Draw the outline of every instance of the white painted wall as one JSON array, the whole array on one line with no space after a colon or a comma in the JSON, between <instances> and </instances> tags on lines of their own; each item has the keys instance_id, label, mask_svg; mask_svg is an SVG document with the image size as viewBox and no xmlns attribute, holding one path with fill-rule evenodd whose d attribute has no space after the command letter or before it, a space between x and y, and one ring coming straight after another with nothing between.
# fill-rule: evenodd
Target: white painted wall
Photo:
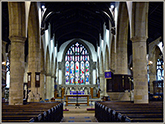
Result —
<instances>
[{"instance_id":1,"label":"white painted wall","mask_svg":"<svg viewBox=\"0 0 165 124\"><path fill-rule=\"evenodd\" d=\"M93 73L93 84L96 84L96 70L94 68Z\"/></svg>"},{"instance_id":2,"label":"white painted wall","mask_svg":"<svg viewBox=\"0 0 165 124\"><path fill-rule=\"evenodd\" d=\"M52 55L53 53L53 58L54 56L53 61L54 63L53 64L55 65L55 61L57 54L57 50L54 46L54 43L55 35L51 40L50 36L51 32L50 31L50 25L49 27L46 31L45 29L45 34L41 37L43 41L44 56L44 62L46 65L46 57L47 47L49 50L49 55L50 61L50 65L51 67L52 59ZM55 67L54 65L53 67Z\"/></svg>"},{"instance_id":3,"label":"white painted wall","mask_svg":"<svg viewBox=\"0 0 165 124\"><path fill-rule=\"evenodd\" d=\"M63 84L62 83L62 70L59 70L59 85Z\"/></svg>"}]
</instances>

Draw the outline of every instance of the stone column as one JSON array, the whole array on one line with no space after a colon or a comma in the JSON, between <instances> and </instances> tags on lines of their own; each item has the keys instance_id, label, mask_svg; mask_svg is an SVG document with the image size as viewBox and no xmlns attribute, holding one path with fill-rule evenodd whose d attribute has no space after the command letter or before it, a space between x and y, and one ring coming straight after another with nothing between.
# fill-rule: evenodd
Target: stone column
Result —
<instances>
[{"instance_id":1,"label":"stone column","mask_svg":"<svg viewBox=\"0 0 165 124\"><path fill-rule=\"evenodd\" d=\"M44 94L44 90L45 78L45 73L46 72L42 71L40 73L40 91L39 89L40 96L44 101L45 98Z\"/></svg>"},{"instance_id":2,"label":"stone column","mask_svg":"<svg viewBox=\"0 0 165 124\"><path fill-rule=\"evenodd\" d=\"M39 47L40 49L39 40L39 23L36 17L37 17L36 7L36 3L33 3L32 1L29 12L28 25L28 72L31 72L31 88L29 88L34 96L34 99L37 99L39 102L39 98L38 98L40 94L37 94L39 88L35 87L35 74L36 72L40 72L40 60L41 62L40 57L41 57L40 55L40 51Z\"/></svg>"},{"instance_id":3,"label":"stone column","mask_svg":"<svg viewBox=\"0 0 165 124\"><path fill-rule=\"evenodd\" d=\"M148 11L149 3L147 2L135 2L133 8L133 14L134 14L133 18L132 33L131 37L133 50L133 72L134 90L134 102L135 104L139 104L143 103L145 104L149 102L148 95L148 85L147 66L147 56L146 41L148 37Z\"/></svg>"},{"instance_id":4,"label":"stone column","mask_svg":"<svg viewBox=\"0 0 165 124\"><path fill-rule=\"evenodd\" d=\"M101 90L100 95L101 97L105 96L106 91L105 86L105 81L104 74L100 74L100 88Z\"/></svg>"},{"instance_id":5,"label":"stone column","mask_svg":"<svg viewBox=\"0 0 165 124\"><path fill-rule=\"evenodd\" d=\"M117 50L116 61L116 65L115 74L128 74L128 67L127 52L127 42L122 40L122 38L119 44L118 42Z\"/></svg>"},{"instance_id":6,"label":"stone column","mask_svg":"<svg viewBox=\"0 0 165 124\"><path fill-rule=\"evenodd\" d=\"M51 79L52 80L51 83L51 97L54 97L54 76L52 76Z\"/></svg>"},{"instance_id":7,"label":"stone column","mask_svg":"<svg viewBox=\"0 0 165 124\"><path fill-rule=\"evenodd\" d=\"M38 49L34 46L39 45L34 41L29 39L29 47L28 62L28 72L31 72L31 88L29 88L34 95L35 97L37 94L38 90L35 86L35 73L40 71L40 68L39 59L37 55L38 55Z\"/></svg>"},{"instance_id":8,"label":"stone column","mask_svg":"<svg viewBox=\"0 0 165 124\"><path fill-rule=\"evenodd\" d=\"M119 13L120 13L118 19L119 17L118 21L118 25L117 29L118 28L117 32L118 34L117 36L117 40L116 55L117 53L116 58L116 65L115 74L128 74L128 66L127 49L128 33L128 17L127 6L125 2L121 2L120 4Z\"/></svg>"},{"instance_id":9,"label":"stone column","mask_svg":"<svg viewBox=\"0 0 165 124\"><path fill-rule=\"evenodd\" d=\"M9 100L9 105L22 105L23 103L23 80L25 68L24 61L25 57L24 52L24 43L26 39L25 26L25 3L23 2L8 2L9 21L9 38L11 41L11 46L10 63L10 81Z\"/></svg>"},{"instance_id":10,"label":"stone column","mask_svg":"<svg viewBox=\"0 0 165 124\"><path fill-rule=\"evenodd\" d=\"M106 88L107 90L107 79L104 78L105 81L104 86L104 96L108 96L107 92ZM104 77L105 77L105 76L104 75Z\"/></svg>"},{"instance_id":11,"label":"stone column","mask_svg":"<svg viewBox=\"0 0 165 124\"><path fill-rule=\"evenodd\" d=\"M24 43L26 38L24 37L16 36L12 36L10 37L9 37L11 41L11 50L10 67L10 82L9 99L9 105L22 105L23 103L23 91L24 69L25 71L24 66L24 57L25 59L24 50Z\"/></svg>"},{"instance_id":12,"label":"stone column","mask_svg":"<svg viewBox=\"0 0 165 124\"><path fill-rule=\"evenodd\" d=\"M148 86L147 69L147 61L146 54L147 56L146 45L146 38L139 38L135 39L136 38L132 39L133 43L132 42L133 50L133 73L134 89L134 103L148 103Z\"/></svg>"},{"instance_id":13,"label":"stone column","mask_svg":"<svg viewBox=\"0 0 165 124\"><path fill-rule=\"evenodd\" d=\"M50 99L51 97L51 82L52 78L51 80L51 74L46 74L46 99Z\"/></svg>"}]
</instances>

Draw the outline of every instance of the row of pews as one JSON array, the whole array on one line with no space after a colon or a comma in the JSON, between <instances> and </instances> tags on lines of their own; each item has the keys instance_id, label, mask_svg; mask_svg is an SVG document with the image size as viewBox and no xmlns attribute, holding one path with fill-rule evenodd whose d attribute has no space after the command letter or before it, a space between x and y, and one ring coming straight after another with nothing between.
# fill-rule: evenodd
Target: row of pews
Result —
<instances>
[{"instance_id":1,"label":"row of pews","mask_svg":"<svg viewBox=\"0 0 165 124\"><path fill-rule=\"evenodd\" d=\"M57 102L48 102L44 103L36 102L32 102L25 105L8 105L4 103L2 105L2 122L60 122L63 117L63 103Z\"/></svg>"},{"instance_id":2,"label":"row of pews","mask_svg":"<svg viewBox=\"0 0 165 124\"><path fill-rule=\"evenodd\" d=\"M163 102L161 101L150 101L150 103L148 104L135 104L131 102L121 101L98 101L96 102L95 103L95 116L99 122L163 122Z\"/></svg>"}]
</instances>

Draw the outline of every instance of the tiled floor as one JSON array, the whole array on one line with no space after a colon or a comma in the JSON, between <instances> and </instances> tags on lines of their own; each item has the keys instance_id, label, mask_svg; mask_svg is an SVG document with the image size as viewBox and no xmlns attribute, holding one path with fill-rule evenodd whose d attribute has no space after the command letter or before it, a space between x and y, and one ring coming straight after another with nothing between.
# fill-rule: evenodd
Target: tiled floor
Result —
<instances>
[{"instance_id":1,"label":"tiled floor","mask_svg":"<svg viewBox=\"0 0 165 124\"><path fill-rule=\"evenodd\" d=\"M62 122L97 122L96 118L93 116L95 115L94 111L87 111L87 108L94 108L94 106L92 106L80 105L80 108L75 108L75 105L70 105L66 107L69 111L64 111L63 113L64 117ZM65 110L65 105L64 108Z\"/></svg>"}]
</instances>

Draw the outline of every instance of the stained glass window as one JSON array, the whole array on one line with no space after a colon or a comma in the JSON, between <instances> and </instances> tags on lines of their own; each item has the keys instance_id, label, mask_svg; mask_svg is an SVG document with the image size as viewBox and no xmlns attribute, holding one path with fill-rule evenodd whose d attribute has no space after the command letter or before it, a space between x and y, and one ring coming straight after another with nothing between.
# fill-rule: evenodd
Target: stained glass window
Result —
<instances>
[{"instance_id":1,"label":"stained glass window","mask_svg":"<svg viewBox=\"0 0 165 124\"><path fill-rule=\"evenodd\" d=\"M163 68L164 64L162 59L158 59L157 62L157 76L156 74L157 80L164 80L164 69Z\"/></svg>"},{"instance_id":2,"label":"stained glass window","mask_svg":"<svg viewBox=\"0 0 165 124\"><path fill-rule=\"evenodd\" d=\"M89 71L90 65L89 58L89 54L86 48L81 44L77 42L71 46L66 53L65 60L65 84L68 85L80 85L91 84L89 83L90 81L90 75Z\"/></svg>"}]
</instances>

